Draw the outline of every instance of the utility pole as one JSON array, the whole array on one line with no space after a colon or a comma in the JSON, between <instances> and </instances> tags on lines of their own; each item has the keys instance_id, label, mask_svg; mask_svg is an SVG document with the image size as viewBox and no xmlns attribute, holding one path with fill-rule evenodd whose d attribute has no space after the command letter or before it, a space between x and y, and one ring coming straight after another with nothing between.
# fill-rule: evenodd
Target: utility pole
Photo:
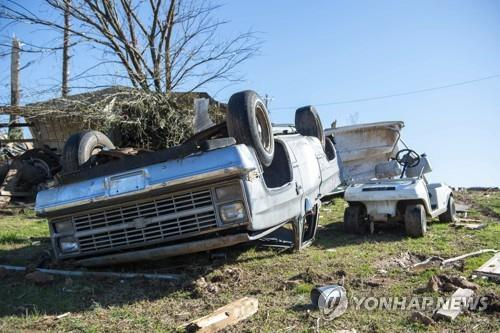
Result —
<instances>
[{"instance_id":1,"label":"utility pole","mask_svg":"<svg viewBox=\"0 0 500 333\"><path fill-rule=\"evenodd\" d=\"M19 84L20 50L20 44L19 40L14 36L12 41L11 64L11 106L15 107L19 106L20 98ZM13 128L9 127L8 134L9 139L18 138L22 138L22 130L19 128ZM9 124L17 123L18 116L10 114L9 119Z\"/></svg>"},{"instance_id":2,"label":"utility pole","mask_svg":"<svg viewBox=\"0 0 500 333\"><path fill-rule=\"evenodd\" d=\"M61 89L62 97L67 97L69 90L68 84L69 70L69 52L70 18L70 10L71 0L65 0L64 23L63 45L62 70L62 87Z\"/></svg>"},{"instance_id":3,"label":"utility pole","mask_svg":"<svg viewBox=\"0 0 500 333\"><path fill-rule=\"evenodd\" d=\"M268 106L269 102L273 100L274 98L270 96L267 94L266 93L264 98L265 106L269 113L269 111Z\"/></svg>"}]
</instances>

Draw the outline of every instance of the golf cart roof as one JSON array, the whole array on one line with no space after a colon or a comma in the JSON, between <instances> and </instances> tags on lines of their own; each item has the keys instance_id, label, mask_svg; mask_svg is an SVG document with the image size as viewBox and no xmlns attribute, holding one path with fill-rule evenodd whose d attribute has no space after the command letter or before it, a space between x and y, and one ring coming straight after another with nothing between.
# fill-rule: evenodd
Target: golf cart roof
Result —
<instances>
[{"instance_id":1,"label":"golf cart roof","mask_svg":"<svg viewBox=\"0 0 500 333\"><path fill-rule=\"evenodd\" d=\"M375 165L389 160L398 150L398 141L400 137L400 131L404 126L404 122L400 121L386 121L381 122L362 124L340 127L325 130L325 135L333 135L338 155L342 163L342 175L343 181L349 184L364 182L369 180L375 178Z\"/></svg>"}]
</instances>

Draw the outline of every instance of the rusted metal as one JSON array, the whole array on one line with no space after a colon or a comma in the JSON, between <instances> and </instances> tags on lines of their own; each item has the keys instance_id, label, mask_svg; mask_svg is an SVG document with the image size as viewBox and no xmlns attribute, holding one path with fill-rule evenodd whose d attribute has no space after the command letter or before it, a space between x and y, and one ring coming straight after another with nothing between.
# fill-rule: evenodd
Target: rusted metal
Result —
<instances>
[{"instance_id":1,"label":"rusted metal","mask_svg":"<svg viewBox=\"0 0 500 333\"><path fill-rule=\"evenodd\" d=\"M176 244L162 247L128 252L83 259L77 262L83 266L101 266L110 265L147 260L156 260L164 258L199 252L230 246L249 241L249 235L246 233L241 233L239 234L231 235L208 239Z\"/></svg>"}]
</instances>

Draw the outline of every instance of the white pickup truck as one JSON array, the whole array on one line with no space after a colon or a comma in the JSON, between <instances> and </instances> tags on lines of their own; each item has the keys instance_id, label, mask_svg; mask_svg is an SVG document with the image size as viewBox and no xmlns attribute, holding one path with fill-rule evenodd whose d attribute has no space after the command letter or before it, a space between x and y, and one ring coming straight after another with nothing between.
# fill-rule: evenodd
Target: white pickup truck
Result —
<instances>
[{"instance_id":1,"label":"white pickup truck","mask_svg":"<svg viewBox=\"0 0 500 333\"><path fill-rule=\"evenodd\" d=\"M232 96L229 102L226 123L205 130L181 145L162 151L142 154L98 164L91 162L99 156L99 150L113 147L107 138L98 132L77 134L68 140L64 158L71 169L61 176L60 185L38 193L36 201L36 214L48 218L53 249L56 259L74 259L83 265L93 266L154 259L224 247L260 238L271 233L287 223L292 223L294 248L300 249L311 242L315 236L319 214L320 199L340 184L339 169L334 146L324 135L320 119L312 106L297 109L295 123L296 132L284 130L274 134L264 102L254 91L243 91Z\"/></svg>"}]
</instances>

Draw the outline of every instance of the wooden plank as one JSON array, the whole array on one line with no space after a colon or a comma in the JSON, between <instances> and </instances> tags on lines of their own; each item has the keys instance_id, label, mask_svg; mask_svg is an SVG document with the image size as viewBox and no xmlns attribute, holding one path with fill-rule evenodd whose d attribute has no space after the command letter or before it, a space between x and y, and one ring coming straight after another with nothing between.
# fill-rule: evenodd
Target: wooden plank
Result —
<instances>
[{"instance_id":1,"label":"wooden plank","mask_svg":"<svg viewBox=\"0 0 500 333\"><path fill-rule=\"evenodd\" d=\"M485 228L488 225L484 223L479 224L475 223L455 223L450 225L454 227L455 228L463 228L471 230L477 230Z\"/></svg>"},{"instance_id":2,"label":"wooden plank","mask_svg":"<svg viewBox=\"0 0 500 333\"><path fill-rule=\"evenodd\" d=\"M468 305L474 295L474 291L470 289L458 288L446 302L434 315L434 319L442 319L450 321L454 320Z\"/></svg>"},{"instance_id":3,"label":"wooden plank","mask_svg":"<svg viewBox=\"0 0 500 333\"><path fill-rule=\"evenodd\" d=\"M498 280L496 281L500 280L500 252L498 252L484 264L474 271L475 274L479 276L484 276L492 278Z\"/></svg>"},{"instance_id":4,"label":"wooden plank","mask_svg":"<svg viewBox=\"0 0 500 333\"><path fill-rule=\"evenodd\" d=\"M257 312L258 308L258 299L251 297L244 297L218 309L208 315L190 322L185 326L186 332L196 332L211 333L216 332L230 325L232 325L251 316Z\"/></svg>"}]
</instances>

